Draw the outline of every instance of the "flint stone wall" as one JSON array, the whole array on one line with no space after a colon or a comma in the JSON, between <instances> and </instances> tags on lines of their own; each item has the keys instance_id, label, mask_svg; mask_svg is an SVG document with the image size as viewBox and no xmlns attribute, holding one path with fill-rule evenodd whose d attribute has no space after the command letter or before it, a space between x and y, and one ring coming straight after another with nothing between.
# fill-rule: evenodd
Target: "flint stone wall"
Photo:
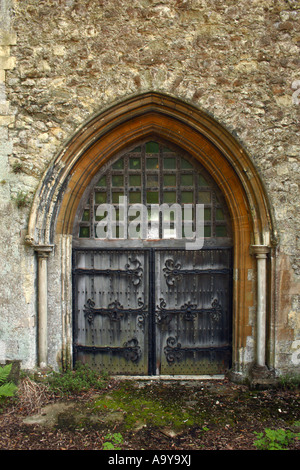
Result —
<instances>
[{"instance_id":1,"label":"flint stone wall","mask_svg":"<svg viewBox=\"0 0 300 470\"><path fill-rule=\"evenodd\" d=\"M135 94L153 90L169 94L191 103L210 114L230 131L250 154L265 184L276 222L278 238L277 287L279 294L276 309L276 351L275 366L280 371L299 369L300 331L299 189L300 15L299 1L289 0L221 0L35 0L5 0L1 3L0 34L0 197L2 223L0 228L1 286L0 359L20 359L26 369L36 364L36 263L31 249L24 245L30 204L42 175L71 136L92 116L119 100ZM58 282L54 282L49 292L50 320L58 320L57 299L61 294ZM55 368L59 355L59 330L51 341L51 360ZM255 326L254 312L250 313L250 325ZM247 358L251 346L240 354ZM247 342L253 345L253 335Z\"/></svg>"}]
</instances>

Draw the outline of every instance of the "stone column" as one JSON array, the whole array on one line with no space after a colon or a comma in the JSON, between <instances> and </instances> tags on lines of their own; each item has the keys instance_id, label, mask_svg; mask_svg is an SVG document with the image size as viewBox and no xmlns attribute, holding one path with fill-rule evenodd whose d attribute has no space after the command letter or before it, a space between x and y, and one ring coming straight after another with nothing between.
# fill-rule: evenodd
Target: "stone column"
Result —
<instances>
[{"instance_id":1,"label":"stone column","mask_svg":"<svg viewBox=\"0 0 300 470\"><path fill-rule=\"evenodd\" d=\"M252 245L252 253L256 256L257 262L257 313L256 350L256 365L264 367L266 364L266 315L267 293L267 256L270 250L268 246L262 245Z\"/></svg>"},{"instance_id":2,"label":"stone column","mask_svg":"<svg viewBox=\"0 0 300 470\"><path fill-rule=\"evenodd\" d=\"M48 284L47 279L48 277L47 272L48 256L52 250L52 246L44 245L40 245L33 247L37 253L38 265L38 363L41 368L46 368L48 361L48 350L47 335L48 337L47 327L48 311L47 298Z\"/></svg>"}]
</instances>

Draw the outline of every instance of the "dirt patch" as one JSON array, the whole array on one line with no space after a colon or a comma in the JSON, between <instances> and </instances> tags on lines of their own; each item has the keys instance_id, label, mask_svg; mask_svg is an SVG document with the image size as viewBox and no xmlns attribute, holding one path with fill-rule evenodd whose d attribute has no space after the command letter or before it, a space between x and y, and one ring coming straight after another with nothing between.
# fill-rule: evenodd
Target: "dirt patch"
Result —
<instances>
[{"instance_id":1,"label":"dirt patch","mask_svg":"<svg viewBox=\"0 0 300 470\"><path fill-rule=\"evenodd\" d=\"M53 398L38 410L28 412L14 403L0 415L0 449L57 450L102 450L109 439L113 442L113 436L123 437L117 446L124 450L254 450L255 432L263 432L266 428L290 430L294 432L300 432L299 390L278 390L253 391L242 385L237 385L224 381L149 382L120 381L110 380L102 391L98 392L91 391L85 395L73 396L64 401ZM288 448L292 450L300 450L299 440L293 438Z\"/></svg>"}]
</instances>

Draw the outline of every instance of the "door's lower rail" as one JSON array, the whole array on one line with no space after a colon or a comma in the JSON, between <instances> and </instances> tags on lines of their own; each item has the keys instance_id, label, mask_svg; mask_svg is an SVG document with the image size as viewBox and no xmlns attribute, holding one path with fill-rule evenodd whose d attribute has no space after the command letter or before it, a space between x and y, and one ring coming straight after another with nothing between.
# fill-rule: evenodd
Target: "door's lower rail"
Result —
<instances>
[{"instance_id":1,"label":"door's lower rail","mask_svg":"<svg viewBox=\"0 0 300 470\"><path fill-rule=\"evenodd\" d=\"M142 354L142 352L137 339L133 338L123 344L123 347L112 347L108 346L108 347L95 346L79 345L80 344L75 345L75 350L78 352L82 352L94 354L101 353L115 353L119 354L129 361L134 362L138 362Z\"/></svg>"}]
</instances>

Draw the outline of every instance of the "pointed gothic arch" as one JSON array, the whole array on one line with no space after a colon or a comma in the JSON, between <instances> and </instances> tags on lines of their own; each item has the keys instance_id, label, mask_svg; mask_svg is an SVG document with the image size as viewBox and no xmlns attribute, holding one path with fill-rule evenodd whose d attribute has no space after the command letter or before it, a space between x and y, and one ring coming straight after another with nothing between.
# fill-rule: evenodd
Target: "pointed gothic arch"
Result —
<instances>
[{"instance_id":1,"label":"pointed gothic arch","mask_svg":"<svg viewBox=\"0 0 300 470\"><path fill-rule=\"evenodd\" d=\"M39 253L39 278L40 362L47 362L47 331L46 327L47 309L47 268L46 257L58 240L63 240L62 264L64 289L69 300L62 309L63 336L62 355L68 358L71 353L70 278L70 265L69 261L73 226L79 204L85 191L90 185L101 166L130 146L137 144L142 140L159 138L178 146L200 162L213 179L223 194L230 212L233 230L234 259L233 294L233 367L241 372L244 363L243 354L249 338L255 338L256 351L253 355L255 361L261 366L267 362L271 367L274 347L271 328L275 292L271 289L274 258L269 254L276 240L276 236L271 209L263 183L253 162L241 144L221 125L213 118L190 104L165 94L150 92L125 99L95 116L80 129L55 159L44 175L35 196L29 219L27 241ZM255 324L249 316L252 309L256 309ZM250 275L253 271L258 277L256 287ZM266 274L267 262L270 275Z\"/></svg>"}]
</instances>

